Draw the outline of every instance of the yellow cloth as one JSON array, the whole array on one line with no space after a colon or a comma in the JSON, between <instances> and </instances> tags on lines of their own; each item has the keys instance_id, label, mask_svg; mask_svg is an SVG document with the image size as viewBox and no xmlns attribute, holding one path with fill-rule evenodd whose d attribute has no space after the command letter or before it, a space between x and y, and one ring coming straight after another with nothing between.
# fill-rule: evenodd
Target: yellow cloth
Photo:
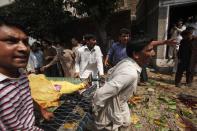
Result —
<instances>
[{"instance_id":1,"label":"yellow cloth","mask_svg":"<svg viewBox=\"0 0 197 131\"><path fill-rule=\"evenodd\" d=\"M59 106L59 99L62 94L65 94L72 93L78 90L85 88L86 85L83 83L77 85L64 81L53 81L47 80L45 76L43 75L38 75L32 74L28 76L30 83L31 94L33 98L38 104L44 108L55 106ZM55 86L59 86L61 88L59 91L55 90Z\"/></svg>"},{"instance_id":2,"label":"yellow cloth","mask_svg":"<svg viewBox=\"0 0 197 131\"><path fill-rule=\"evenodd\" d=\"M52 81L50 82L54 85L60 85L61 86L60 93L63 94L67 94L72 93L78 90L85 88L85 84L84 83L78 84L77 85L64 81Z\"/></svg>"}]
</instances>

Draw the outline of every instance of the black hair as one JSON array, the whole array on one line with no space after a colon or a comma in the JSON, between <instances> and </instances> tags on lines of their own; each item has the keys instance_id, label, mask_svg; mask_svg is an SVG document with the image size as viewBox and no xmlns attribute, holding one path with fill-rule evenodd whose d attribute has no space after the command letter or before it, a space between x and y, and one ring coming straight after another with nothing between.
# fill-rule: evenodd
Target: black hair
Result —
<instances>
[{"instance_id":1,"label":"black hair","mask_svg":"<svg viewBox=\"0 0 197 131\"><path fill-rule=\"evenodd\" d=\"M19 21L15 20L11 17L7 16L2 16L1 14L0 19L0 26L4 26L5 24L5 26L16 27L20 29L24 32L27 33L26 30L26 29L23 23Z\"/></svg>"},{"instance_id":2,"label":"black hair","mask_svg":"<svg viewBox=\"0 0 197 131\"><path fill-rule=\"evenodd\" d=\"M39 45L41 44L39 42L35 41L35 43L34 41L32 45L40 46Z\"/></svg>"},{"instance_id":3,"label":"black hair","mask_svg":"<svg viewBox=\"0 0 197 131\"><path fill-rule=\"evenodd\" d=\"M37 42L35 42L29 47L32 49L36 48L38 46Z\"/></svg>"},{"instance_id":4,"label":"black hair","mask_svg":"<svg viewBox=\"0 0 197 131\"><path fill-rule=\"evenodd\" d=\"M195 28L191 27L187 27L186 30L185 29L182 33L181 31L181 36L185 36L193 33L193 32Z\"/></svg>"},{"instance_id":5,"label":"black hair","mask_svg":"<svg viewBox=\"0 0 197 131\"><path fill-rule=\"evenodd\" d=\"M177 23L182 22L183 24L183 19L181 18L177 20Z\"/></svg>"},{"instance_id":6,"label":"black hair","mask_svg":"<svg viewBox=\"0 0 197 131\"><path fill-rule=\"evenodd\" d=\"M194 27L190 27L190 26L185 29L188 31L194 32L193 31L196 29Z\"/></svg>"},{"instance_id":7,"label":"black hair","mask_svg":"<svg viewBox=\"0 0 197 131\"><path fill-rule=\"evenodd\" d=\"M132 58L133 57L133 53L135 52L139 52L143 50L146 46L150 44L150 43L153 39L147 36L141 37L143 36L137 36L130 41L128 43L126 48L126 52L128 56Z\"/></svg>"},{"instance_id":8,"label":"black hair","mask_svg":"<svg viewBox=\"0 0 197 131\"><path fill-rule=\"evenodd\" d=\"M130 34L131 33L129 29L123 28L122 27L119 31L119 36L121 36L123 34Z\"/></svg>"},{"instance_id":9,"label":"black hair","mask_svg":"<svg viewBox=\"0 0 197 131\"><path fill-rule=\"evenodd\" d=\"M91 34L87 34L83 36L85 37L84 38L85 40L96 39L95 35Z\"/></svg>"}]
</instances>

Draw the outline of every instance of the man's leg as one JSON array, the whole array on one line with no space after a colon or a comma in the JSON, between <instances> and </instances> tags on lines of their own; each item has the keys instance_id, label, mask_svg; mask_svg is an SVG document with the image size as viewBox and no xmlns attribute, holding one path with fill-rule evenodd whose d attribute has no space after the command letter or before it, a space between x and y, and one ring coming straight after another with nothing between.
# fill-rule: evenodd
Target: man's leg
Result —
<instances>
[{"instance_id":1,"label":"man's leg","mask_svg":"<svg viewBox=\"0 0 197 131\"><path fill-rule=\"evenodd\" d=\"M193 78L195 74L195 70L196 62L195 63L196 60L195 59L191 59L191 61L190 65L187 69L186 76L186 82L188 87L191 87L192 86Z\"/></svg>"},{"instance_id":2,"label":"man's leg","mask_svg":"<svg viewBox=\"0 0 197 131\"><path fill-rule=\"evenodd\" d=\"M177 71L175 77L175 86L180 87L181 86L181 82L180 84L184 70L183 68L184 68L182 64L180 62L178 65Z\"/></svg>"},{"instance_id":3,"label":"man's leg","mask_svg":"<svg viewBox=\"0 0 197 131\"><path fill-rule=\"evenodd\" d=\"M169 46L168 54L168 58L171 59L174 57L174 53L175 47L173 46Z\"/></svg>"},{"instance_id":4,"label":"man's leg","mask_svg":"<svg viewBox=\"0 0 197 131\"><path fill-rule=\"evenodd\" d=\"M140 75L141 78L140 79L141 82L147 82L148 81L148 77L146 69L146 66L142 68L142 71Z\"/></svg>"}]
</instances>

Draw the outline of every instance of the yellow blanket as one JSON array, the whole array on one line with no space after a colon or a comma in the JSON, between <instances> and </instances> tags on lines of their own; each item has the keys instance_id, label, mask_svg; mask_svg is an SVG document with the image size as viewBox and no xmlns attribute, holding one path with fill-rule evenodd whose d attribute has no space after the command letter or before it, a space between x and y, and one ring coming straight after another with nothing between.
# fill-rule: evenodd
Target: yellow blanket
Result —
<instances>
[{"instance_id":1,"label":"yellow blanket","mask_svg":"<svg viewBox=\"0 0 197 131\"><path fill-rule=\"evenodd\" d=\"M38 75L32 74L28 76L30 83L31 94L33 98L38 104L44 108L46 108L54 106L59 106L59 99L62 94L67 94L72 93L78 90L82 89L86 87L86 84L82 83L76 85L65 81L55 81L47 80L45 76L43 75Z\"/></svg>"}]
</instances>

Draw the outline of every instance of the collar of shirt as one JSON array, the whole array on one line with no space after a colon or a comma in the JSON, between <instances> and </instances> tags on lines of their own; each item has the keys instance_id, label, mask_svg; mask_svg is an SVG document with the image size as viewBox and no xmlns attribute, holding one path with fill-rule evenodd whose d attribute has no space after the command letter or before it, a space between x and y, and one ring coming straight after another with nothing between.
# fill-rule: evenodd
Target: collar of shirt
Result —
<instances>
[{"instance_id":1,"label":"collar of shirt","mask_svg":"<svg viewBox=\"0 0 197 131\"><path fill-rule=\"evenodd\" d=\"M9 77L1 73L0 74L0 82L4 81L5 80L18 80L20 78L22 78L20 77L24 75L24 71L23 73L22 68L21 70L19 69L20 76L16 78Z\"/></svg>"},{"instance_id":2,"label":"collar of shirt","mask_svg":"<svg viewBox=\"0 0 197 131\"><path fill-rule=\"evenodd\" d=\"M84 47L84 48L85 51L89 51L91 52L95 51L95 46L90 50L89 49L86 44Z\"/></svg>"},{"instance_id":3,"label":"collar of shirt","mask_svg":"<svg viewBox=\"0 0 197 131\"><path fill-rule=\"evenodd\" d=\"M5 81L3 80L9 79L9 77L4 75L1 73L0 74L0 82Z\"/></svg>"},{"instance_id":4,"label":"collar of shirt","mask_svg":"<svg viewBox=\"0 0 197 131\"><path fill-rule=\"evenodd\" d=\"M121 47L126 47L126 45L122 43L121 44L118 40L117 45Z\"/></svg>"},{"instance_id":5,"label":"collar of shirt","mask_svg":"<svg viewBox=\"0 0 197 131\"><path fill-rule=\"evenodd\" d=\"M135 66L137 71L139 72L137 73L141 73L142 68L138 65L136 61L129 57L127 58L125 58L131 61L134 65Z\"/></svg>"}]
</instances>

